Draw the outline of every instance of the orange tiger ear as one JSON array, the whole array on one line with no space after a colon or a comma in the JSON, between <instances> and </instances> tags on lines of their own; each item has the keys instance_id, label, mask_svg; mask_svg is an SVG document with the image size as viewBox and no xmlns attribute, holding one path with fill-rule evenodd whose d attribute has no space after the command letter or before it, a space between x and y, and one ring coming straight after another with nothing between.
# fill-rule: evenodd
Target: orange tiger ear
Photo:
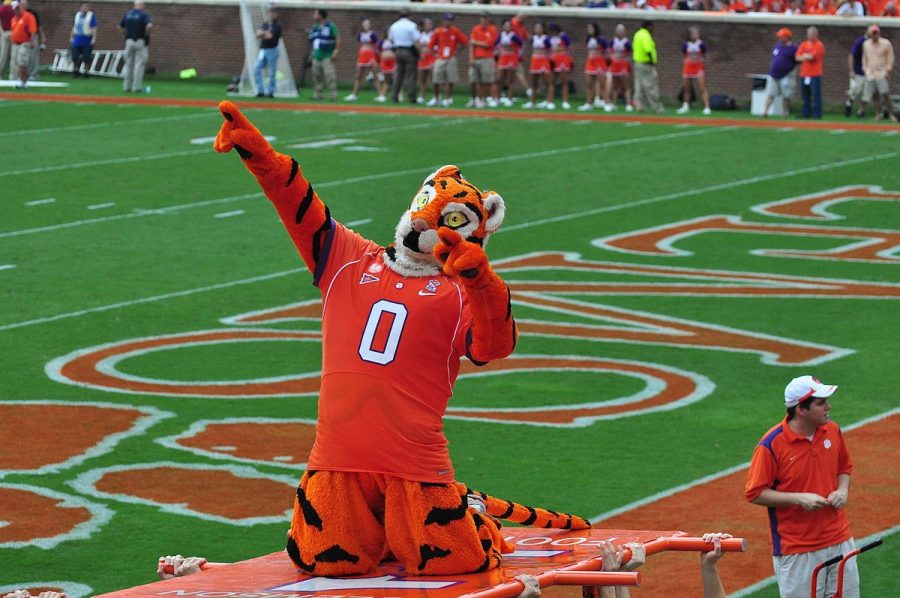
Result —
<instances>
[{"instance_id":1,"label":"orange tiger ear","mask_svg":"<svg viewBox=\"0 0 900 598\"><path fill-rule=\"evenodd\" d=\"M460 169L454 165L444 165L426 178L424 182L441 177L447 177L457 179L457 180L462 178Z\"/></svg>"},{"instance_id":2,"label":"orange tiger ear","mask_svg":"<svg viewBox=\"0 0 900 598\"><path fill-rule=\"evenodd\" d=\"M484 196L483 203L487 216L485 223L485 234L488 235L493 233L500 228L505 216L505 203L500 195L492 191L486 191Z\"/></svg>"}]
</instances>

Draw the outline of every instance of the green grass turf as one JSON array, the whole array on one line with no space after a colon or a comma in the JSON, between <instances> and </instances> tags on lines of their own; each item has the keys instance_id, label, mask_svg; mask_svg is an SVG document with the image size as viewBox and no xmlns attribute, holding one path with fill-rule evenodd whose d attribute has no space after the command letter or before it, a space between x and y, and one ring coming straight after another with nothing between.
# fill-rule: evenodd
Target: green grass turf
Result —
<instances>
[{"instance_id":1,"label":"green grass turf","mask_svg":"<svg viewBox=\"0 0 900 598\"><path fill-rule=\"evenodd\" d=\"M304 272L115 308L107 306L298 269L301 265L273 212L235 156L221 156L189 140L215 135L221 116L208 109L19 102L15 119L0 120L0 143L15 146L15 158L1 165L0 263L17 267L0 271L0 357L4 400L100 401L155 406L178 415L118 445L115 451L53 474L5 474L2 483L22 483L77 495L67 482L94 468L157 461L222 463L160 446L153 439L180 433L198 419L230 417L315 417L314 399L215 400L117 394L55 383L43 371L48 360L85 347L146 336L225 328L218 319L318 296ZM900 282L897 266L751 256L754 248L834 248L838 241L752 235L706 234L676 243L694 255L668 259L621 254L592 247L591 239L710 214L738 215L752 222L783 221L750 212L755 204L850 184L872 184L900 190L897 137L874 133L798 131L527 121L250 110L248 114L262 131L277 136L276 148L295 154L338 220L355 222L360 233L385 244L424 176L441 163L458 163L473 183L498 190L507 201L506 229L489 243L494 260L536 251L575 251L587 259L894 282ZM595 515L748 460L758 436L780 418L779 398L789 377L810 371L843 387L831 415L845 425L896 407L896 306L894 301L652 296L577 296L579 300L853 349L855 353L813 368L767 366L757 354L522 336L517 352L647 361L702 374L717 386L711 397L687 407L566 430L448 420L446 425L458 478L493 494ZM154 558L176 551L232 562L281 549L284 524L240 528L161 512L154 507L95 499L115 511L113 519L89 540L67 541L51 550L0 548L0 585L36 579L80 580L100 592L151 581ZM119 369L129 374L180 380L230 380L318 370L316 344L257 343L162 351L120 362ZM616 398L642 389L634 379L608 374L531 374L460 381L453 406L539 405ZM866 595L898 595L896 541L861 559ZM861 202L834 207L848 219L830 225L884 228L897 221L897 204ZM152 82L154 95L208 98L221 91L221 83ZM664 282L612 274L511 272L509 279ZM288 145L341 137L382 151L352 153L341 148L289 149ZM117 81L93 80L73 83L73 93L115 93ZM522 308L518 317L581 322L586 320ZM270 328L315 330L315 324L289 322ZM553 222L544 220L591 210L607 211ZM261 473L285 474L285 467L260 465ZM784 175L744 185L743 180L780 173ZM868 160L851 166L827 166L853 159ZM245 213L224 219L215 216L235 209ZM56 203L28 206L24 203L48 198ZM791 172L816 166L824 168L801 175ZM754 595L775 596L771 587Z\"/></svg>"}]
</instances>

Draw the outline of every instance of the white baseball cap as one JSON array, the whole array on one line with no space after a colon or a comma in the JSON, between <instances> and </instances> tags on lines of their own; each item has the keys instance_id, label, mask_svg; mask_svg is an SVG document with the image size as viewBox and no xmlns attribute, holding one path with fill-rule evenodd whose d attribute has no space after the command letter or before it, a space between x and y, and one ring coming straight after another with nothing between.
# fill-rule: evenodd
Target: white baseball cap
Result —
<instances>
[{"instance_id":1,"label":"white baseball cap","mask_svg":"<svg viewBox=\"0 0 900 598\"><path fill-rule=\"evenodd\" d=\"M824 398L830 397L838 388L836 385L827 385L822 383L817 379L809 375L806 375L792 379L785 389L785 406L789 408L795 406L809 397Z\"/></svg>"}]
</instances>

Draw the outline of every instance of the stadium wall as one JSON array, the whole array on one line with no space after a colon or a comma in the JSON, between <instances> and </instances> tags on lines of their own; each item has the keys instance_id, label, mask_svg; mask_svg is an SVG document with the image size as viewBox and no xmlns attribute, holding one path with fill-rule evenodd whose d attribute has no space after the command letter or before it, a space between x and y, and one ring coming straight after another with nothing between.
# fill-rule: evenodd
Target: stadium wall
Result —
<instances>
[{"instance_id":1,"label":"stadium wall","mask_svg":"<svg viewBox=\"0 0 900 598\"><path fill-rule=\"evenodd\" d=\"M767 72L776 30L787 25L793 30L795 41L801 41L808 25L817 25L826 48L823 94L826 102L838 103L844 100L848 80L847 55L852 42L872 22L880 23L884 36L900 51L900 19L868 19L814 16L708 14L696 12L582 9L465 4L405 3L384 1L312 2L301 0L278 0L278 6L289 56L296 75L309 46L306 35L315 7L327 8L343 37L337 66L340 81L351 81L355 71L356 44L353 38L361 18L369 17L381 33L396 19L400 6L408 6L416 20L429 15L437 21L447 9L456 14L455 24L468 33L485 9L494 15L495 23L520 11L525 14L528 27L537 20L557 22L573 36L576 66L575 79L579 92L583 91L584 27L588 21L598 22L604 36L609 37L616 23L624 23L630 36L644 19L654 20L659 59L660 86L663 96L671 99L680 91L681 47L688 25L699 25L708 48L707 75L710 92L733 95L746 108L753 88L747 74ZM146 3L153 22L148 69L169 74L192 66L202 75L239 75L242 69L243 46L236 0L169 0L157 3L151 0ZM80 0L35 0L32 5L39 12L47 39L48 51L41 56L44 63L52 61L52 49L67 47L69 34ZM98 49L112 49L125 46L116 25L132 3L113 0L92 0L89 5L99 18ZM893 90L900 88L900 77L894 69ZM461 81L465 81L465 60L461 63Z\"/></svg>"}]
</instances>

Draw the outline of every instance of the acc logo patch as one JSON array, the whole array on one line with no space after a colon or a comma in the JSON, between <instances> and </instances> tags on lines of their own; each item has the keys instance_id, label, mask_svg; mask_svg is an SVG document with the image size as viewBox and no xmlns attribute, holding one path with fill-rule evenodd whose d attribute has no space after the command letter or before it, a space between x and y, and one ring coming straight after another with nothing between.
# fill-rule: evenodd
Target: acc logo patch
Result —
<instances>
[{"instance_id":1,"label":"acc logo patch","mask_svg":"<svg viewBox=\"0 0 900 598\"><path fill-rule=\"evenodd\" d=\"M827 449L830 449L832 445L832 443L830 439L825 439L824 443L824 447Z\"/></svg>"}]
</instances>

